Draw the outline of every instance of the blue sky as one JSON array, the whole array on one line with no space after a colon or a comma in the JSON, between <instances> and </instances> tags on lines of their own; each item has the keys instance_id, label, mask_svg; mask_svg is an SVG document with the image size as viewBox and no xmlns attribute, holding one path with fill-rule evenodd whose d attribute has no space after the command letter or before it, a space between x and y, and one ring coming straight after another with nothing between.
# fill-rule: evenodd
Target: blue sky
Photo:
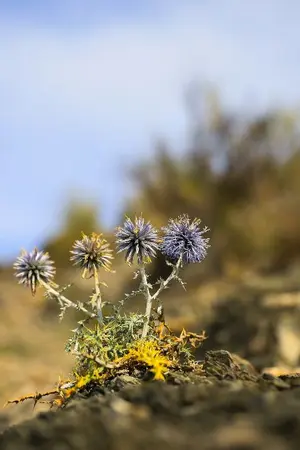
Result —
<instances>
[{"instance_id":1,"label":"blue sky","mask_svg":"<svg viewBox=\"0 0 300 450\"><path fill-rule=\"evenodd\" d=\"M218 87L225 103L234 108L260 110L279 105L297 107L300 99L299 77L300 61L300 30L298 24L300 5L297 0L222 0L109 0L0 0L0 204L1 210L0 233L0 262L15 257L21 247L30 248L54 232L61 220L62 210L69 193L75 190L83 197L99 202L102 219L107 226L115 225L130 187L124 168L150 155L156 137L165 136L179 149L185 140L186 122L183 105L183 88L193 79L214 84ZM57 166L56 156L61 160Z\"/></svg>"}]
</instances>

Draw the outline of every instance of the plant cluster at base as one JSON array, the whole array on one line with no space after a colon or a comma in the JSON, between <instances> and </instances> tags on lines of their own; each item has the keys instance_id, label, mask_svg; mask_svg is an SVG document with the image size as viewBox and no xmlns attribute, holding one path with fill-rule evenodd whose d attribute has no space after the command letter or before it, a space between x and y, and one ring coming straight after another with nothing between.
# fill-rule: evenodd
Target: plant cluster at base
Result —
<instances>
[{"instance_id":1,"label":"plant cluster at base","mask_svg":"<svg viewBox=\"0 0 300 450\"><path fill-rule=\"evenodd\" d=\"M57 405L62 405L77 392L87 390L96 384L105 385L117 376L126 375L142 380L146 379L167 380L171 371L199 369L192 356L192 350L206 338L204 334L199 335L183 331L178 338L166 324L160 295L174 279L185 285L178 275L180 270L185 264L202 262L206 256L209 245L209 238L204 238L203 234L209 230L205 227L201 231L199 218L192 221L185 215L172 220L159 231L141 217L134 219L126 218L123 226L116 229L116 244L118 252L125 252L125 260L130 265L136 262L135 278L140 277L138 289L128 294L114 305L103 300L102 291L101 270L111 271L113 255L109 244L101 234L93 233L89 236L83 234L81 239L76 241L72 247L70 260L80 269L82 278L94 278L94 289L88 301L74 301L65 296L62 289L54 282L55 267L48 254L35 249L30 253L23 251L14 264L15 274L20 283L29 286L34 296L39 285L44 288L47 296L56 300L60 309L59 316L62 320L67 309L72 307L85 315L78 323L66 345L66 351L71 352L77 358L72 379L66 383L60 383L54 392L58 395L55 401ZM160 279L150 285L146 268L159 251L166 257L166 262L170 267L170 275L165 279ZM125 299L141 294L145 299L145 314L125 313L124 308ZM43 393L13 401L17 403L28 398L41 399ZM103 313L110 309L110 314Z\"/></svg>"}]
</instances>

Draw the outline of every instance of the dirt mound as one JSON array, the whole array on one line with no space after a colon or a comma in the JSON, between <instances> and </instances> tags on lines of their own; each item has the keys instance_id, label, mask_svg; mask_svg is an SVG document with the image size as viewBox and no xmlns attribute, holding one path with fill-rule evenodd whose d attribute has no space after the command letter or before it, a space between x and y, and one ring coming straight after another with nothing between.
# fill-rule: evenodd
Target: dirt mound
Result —
<instances>
[{"instance_id":1,"label":"dirt mound","mask_svg":"<svg viewBox=\"0 0 300 450\"><path fill-rule=\"evenodd\" d=\"M196 330L201 327L205 329L208 338L199 349L197 356L200 360L208 349L215 350L225 348L240 355L250 361L257 368L261 370L267 367L282 366L293 369L300 367L300 341L299 322L300 318L299 299L299 293L257 294L246 292L242 295L226 299L226 301L215 302L212 315L209 320L202 322L200 327L195 327Z\"/></svg>"},{"instance_id":2,"label":"dirt mound","mask_svg":"<svg viewBox=\"0 0 300 450\"><path fill-rule=\"evenodd\" d=\"M88 398L83 394L72 401L63 410L44 412L31 420L7 429L0 437L0 448L4 450L54 449L58 450L107 449L111 450L160 449L248 450L269 449L275 450L300 449L300 375L277 377L258 374L249 363L225 351L207 353L203 364L204 372L203 376L189 377L174 374L169 383L155 382L135 385L128 379L118 380L108 389L94 390Z\"/></svg>"}]
</instances>

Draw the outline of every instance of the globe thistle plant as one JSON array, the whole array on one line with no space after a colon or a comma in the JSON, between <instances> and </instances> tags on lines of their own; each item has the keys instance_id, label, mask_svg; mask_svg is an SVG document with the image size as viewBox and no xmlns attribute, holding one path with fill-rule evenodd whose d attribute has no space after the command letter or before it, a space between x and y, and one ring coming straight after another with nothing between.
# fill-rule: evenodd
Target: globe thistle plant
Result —
<instances>
[{"instance_id":1,"label":"globe thistle plant","mask_svg":"<svg viewBox=\"0 0 300 450\"><path fill-rule=\"evenodd\" d=\"M141 278L141 291L146 299L146 307L145 320L142 337L147 335L151 313L152 305L152 298L145 268L144 264L151 261L151 258L156 256L156 252L159 248L159 240L157 230L152 226L150 222L145 223L144 217L136 217L134 222L128 217L122 227L118 227L116 232L118 252L126 251L125 259L131 265L136 255L139 266L139 270Z\"/></svg>"},{"instance_id":2,"label":"globe thistle plant","mask_svg":"<svg viewBox=\"0 0 300 450\"><path fill-rule=\"evenodd\" d=\"M186 214L176 219L170 219L168 226L162 228L164 235L161 246L162 253L171 261L176 263L180 258L183 264L195 263L199 263L203 261L207 255L207 249L210 247L209 242L210 238L204 238L203 234L210 230L206 227L201 231L199 226L202 220L198 219L194 219L192 222Z\"/></svg>"},{"instance_id":3,"label":"globe thistle plant","mask_svg":"<svg viewBox=\"0 0 300 450\"><path fill-rule=\"evenodd\" d=\"M127 217L123 225L116 230L116 244L118 252L125 252L125 259L130 265L136 260L138 264L138 273L140 277L140 287L130 294L125 294L125 298L142 293L147 303L145 313L142 317L143 325L141 332L141 338L146 339L153 322L153 314L163 318L161 303L156 309L152 307L154 301L160 302L159 298L163 290L168 288L173 279L183 283L179 276L179 271L183 264L201 262L206 257L209 246L209 239L202 236L209 228L200 229L200 220L195 218L192 222L186 214L176 219L171 219L166 227L162 228L163 234L162 239L155 228L142 217L136 217L134 221ZM103 304L100 286L106 283L99 281L99 272L102 268L111 272L111 262L113 255L108 243L101 234L92 233L89 237L83 233L81 240L76 240L71 250L71 260L75 266L80 268L83 278L93 277L95 284L94 291L90 298L89 304L71 300L62 294L64 289L59 288L53 281L55 271L54 264L47 253L35 249L30 253L23 251L14 264L15 273L20 283L30 286L33 296L38 285L43 286L48 296L54 298L59 304L61 310L60 319L68 308L73 308L82 312L87 316L84 320L80 320L78 328L73 333L77 336L82 332L86 322L95 318L102 329L112 319L108 316L103 317L102 310ZM152 285L148 281L145 265L156 255L159 250L165 255L172 270L167 279L160 279ZM74 349L78 350L78 338L73 338Z\"/></svg>"},{"instance_id":4,"label":"globe thistle plant","mask_svg":"<svg viewBox=\"0 0 300 450\"><path fill-rule=\"evenodd\" d=\"M98 271L101 267L108 271L110 270L111 262L113 258L112 251L109 247L109 243L103 238L101 234L92 233L90 237L82 233L82 240L76 240L71 251L72 256L71 256L70 260L74 262L74 265L79 266L82 271L82 275L85 279L86 273L90 277L95 275L95 271Z\"/></svg>"},{"instance_id":5,"label":"globe thistle plant","mask_svg":"<svg viewBox=\"0 0 300 450\"><path fill-rule=\"evenodd\" d=\"M123 251L127 252L125 258L128 263L132 264L135 256L136 256L138 264L142 264L146 262L150 262L152 257L155 257L156 252L159 248L159 243L157 230L148 221L146 224L144 218L140 217L136 218L134 222L128 217L122 227L118 227L116 232L118 253Z\"/></svg>"},{"instance_id":6,"label":"globe thistle plant","mask_svg":"<svg viewBox=\"0 0 300 450\"><path fill-rule=\"evenodd\" d=\"M37 286L40 284L46 283L48 284L53 278L55 274L55 269L53 261L51 261L48 254L35 248L33 251L29 252L23 250L20 255L16 260L13 266L15 274L18 279L20 284L25 284L26 286L30 286L32 294L35 295Z\"/></svg>"},{"instance_id":7,"label":"globe thistle plant","mask_svg":"<svg viewBox=\"0 0 300 450\"><path fill-rule=\"evenodd\" d=\"M184 264L200 262L206 257L210 239L202 237L208 228L200 229L198 218L191 221L186 214L176 219L171 219L166 227L162 228L162 238L150 222L145 222L144 218L136 217L134 221L127 217L122 227L116 229L116 243L118 252L125 252L125 260L130 266L135 260L138 264L138 271L134 274L140 277L140 283L137 289L128 294L116 304L102 301L101 285L106 284L99 280L100 268L111 272L112 251L102 234L92 233L89 237L83 233L81 240L76 240L71 250L70 260L80 269L83 278L93 278L95 285L89 302L73 301L64 295L65 288L61 287L54 283L55 267L48 254L35 248L32 252L23 251L14 264L15 274L20 283L29 286L34 296L38 284L43 287L48 298L55 299L58 303L61 311L59 316L62 320L67 309L72 308L85 314L78 322L66 346L66 351L71 352L78 359L74 371L75 381L60 384L56 390L51 392L59 395L58 404L63 404L75 393L98 382L102 384L110 381L119 374L137 374L144 378L146 369L154 373L156 379L164 379L163 374L171 367L179 369L183 355L190 355L188 346L193 346L204 339L203 335L182 332L178 339L165 322L163 306L160 297L163 290L167 289L174 279L183 284L178 273ZM145 265L156 255L159 250L166 256L168 266L172 268L168 277L159 279L153 284L149 283ZM122 310L126 298L142 294L146 301L145 314L132 313L128 314ZM14 402L22 401L26 398L42 398L40 394L36 396L28 396ZM102 306L109 306L106 311Z\"/></svg>"}]
</instances>

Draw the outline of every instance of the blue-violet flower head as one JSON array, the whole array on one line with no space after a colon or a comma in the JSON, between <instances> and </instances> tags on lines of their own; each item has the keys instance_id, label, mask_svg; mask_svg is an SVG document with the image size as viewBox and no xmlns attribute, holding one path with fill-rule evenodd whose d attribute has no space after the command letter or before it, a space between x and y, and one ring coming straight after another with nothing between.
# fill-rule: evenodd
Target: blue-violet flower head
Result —
<instances>
[{"instance_id":1,"label":"blue-violet flower head","mask_svg":"<svg viewBox=\"0 0 300 450\"><path fill-rule=\"evenodd\" d=\"M15 272L15 276L19 279L19 283L24 285L30 286L32 294L35 295L37 286L42 282L49 283L53 278L55 273L55 269L53 261L51 261L48 254L35 248L32 252L28 252L22 249L21 255L18 257L13 265Z\"/></svg>"},{"instance_id":2,"label":"blue-violet flower head","mask_svg":"<svg viewBox=\"0 0 300 450\"><path fill-rule=\"evenodd\" d=\"M162 240L161 249L162 253L172 262L177 262L181 256L182 264L195 263L201 263L207 255L207 249L210 247L209 242L210 238L204 238L203 234L210 230L206 227L201 230L199 226L202 220L198 219L194 219L192 222L187 215L183 215L175 219L170 219L168 225L162 228L164 235Z\"/></svg>"},{"instance_id":3,"label":"blue-violet flower head","mask_svg":"<svg viewBox=\"0 0 300 450\"><path fill-rule=\"evenodd\" d=\"M127 218L122 227L118 227L116 233L118 253L124 251L126 252L125 257L126 261L131 265L136 255L136 257L139 265L151 261L151 258L156 256L156 252L159 248L159 239L157 230L152 226L150 222L145 222L144 218L140 217L136 217L134 222L129 218Z\"/></svg>"}]
</instances>

